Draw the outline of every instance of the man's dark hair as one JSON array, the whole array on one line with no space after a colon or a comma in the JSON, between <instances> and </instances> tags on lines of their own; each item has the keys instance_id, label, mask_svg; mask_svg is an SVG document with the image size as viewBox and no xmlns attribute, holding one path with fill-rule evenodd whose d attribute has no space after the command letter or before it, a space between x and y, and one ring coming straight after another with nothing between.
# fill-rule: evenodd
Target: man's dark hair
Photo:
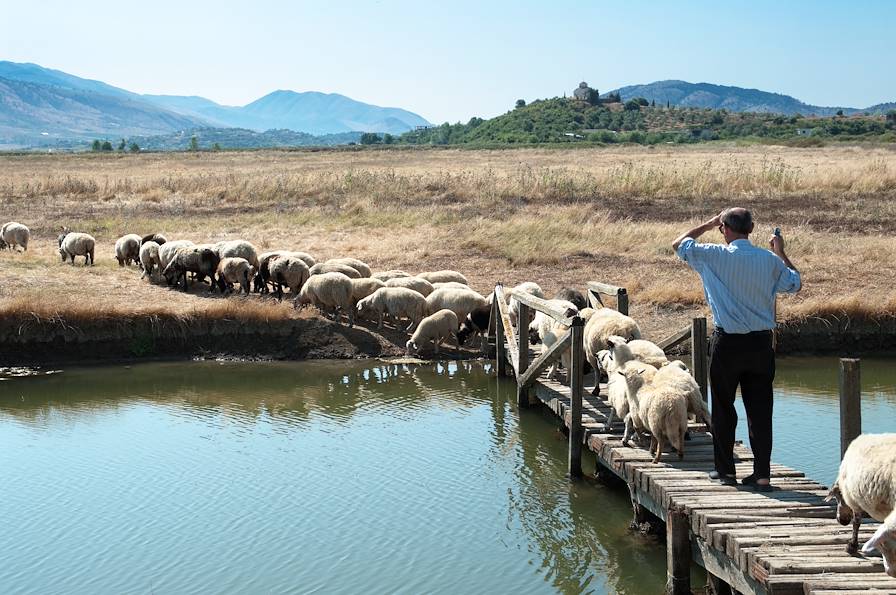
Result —
<instances>
[{"instance_id":1,"label":"man's dark hair","mask_svg":"<svg viewBox=\"0 0 896 595\"><path fill-rule=\"evenodd\" d=\"M750 211L745 209L728 209L722 217L722 222L733 231L740 234L747 234L751 233L753 225L752 215Z\"/></svg>"}]
</instances>

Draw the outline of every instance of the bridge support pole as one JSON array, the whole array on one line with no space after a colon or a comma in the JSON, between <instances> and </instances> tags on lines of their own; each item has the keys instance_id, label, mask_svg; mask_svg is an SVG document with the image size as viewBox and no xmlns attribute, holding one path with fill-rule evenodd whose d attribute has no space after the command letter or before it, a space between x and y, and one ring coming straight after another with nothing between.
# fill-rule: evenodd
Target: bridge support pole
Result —
<instances>
[{"instance_id":1,"label":"bridge support pole","mask_svg":"<svg viewBox=\"0 0 896 595\"><path fill-rule=\"evenodd\" d=\"M668 510L666 518L667 554L667 578L666 591L667 595L691 595L690 574L690 567L692 555L689 533L689 520L687 514L683 508L676 507Z\"/></svg>"},{"instance_id":2,"label":"bridge support pole","mask_svg":"<svg viewBox=\"0 0 896 595\"><path fill-rule=\"evenodd\" d=\"M839 370L840 423L841 439L841 459L852 441L861 434L861 396L860 359L841 358Z\"/></svg>"},{"instance_id":3,"label":"bridge support pole","mask_svg":"<svg viewBox=\"0 0 896 595\"><path fill-rule=\"evenodd\" d=\"M498 377L504 377L507 373L507 368L505 338L503 325L498 308L497 304L493 301L491 317L495 320L496 352L496 371Z\"/></svg>"},{"instance_id":4,"label":"bridge support pole","mask_svg":"<svg viewBox=\"0 0 896 595\"><path fill-rule=\"evenodd\" d=\"M516 371L518 381L517 388L517 399L519 407L527 407L529 404L529 388L523 386L519 384L519 379L529 367L528 330L528 322L530 314L530 307L521 302L517 302L519 308L518 313L517 325L518 353L519 357L518 368Z\"/></svg>"},{"instance_id":5,"label":"bridge support pole","mask_svg":"<svg viewBox=\"0 0 896 595\"><path fill-rule=\"evenodd\" d=\"M570 381L571 397L570 402L569 455L568 464L570 478L583 476L582 467L582 455L584 435L582 423L582 409L584 384L583 379L584 353L583 337L584 321L577 316L573 321L570 328L571 340L571 368L568 372Z\"/></svg>"}]
</instances>

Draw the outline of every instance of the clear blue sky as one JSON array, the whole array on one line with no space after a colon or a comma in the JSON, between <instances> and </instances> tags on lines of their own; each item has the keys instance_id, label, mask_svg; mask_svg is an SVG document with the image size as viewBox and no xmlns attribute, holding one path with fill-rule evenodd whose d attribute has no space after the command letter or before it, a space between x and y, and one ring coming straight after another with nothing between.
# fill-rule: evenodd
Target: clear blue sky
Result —
<instances>
[{"instance_id":1,"label":"clear blue sky","mask_svg":"<svg viewBox=\"0 0 896 595\"><path fill-rule=\"evenodd\" d=\"M896 99L893 32L896 1L745 1L731 2L595 1L381 0L375 1L301 0L203 1L0 0L0 59L33 62L142 93L200 95L224 104L243 105L275 89L333 91L373 104L408 108L435 122L464 121L475 115L490 117L510 109L517 98L531 99L561 95L585 80L603 92L620 86L670 79L744 86L788 94L812 104L863 107Z\"/></svg>"}]
</instances>

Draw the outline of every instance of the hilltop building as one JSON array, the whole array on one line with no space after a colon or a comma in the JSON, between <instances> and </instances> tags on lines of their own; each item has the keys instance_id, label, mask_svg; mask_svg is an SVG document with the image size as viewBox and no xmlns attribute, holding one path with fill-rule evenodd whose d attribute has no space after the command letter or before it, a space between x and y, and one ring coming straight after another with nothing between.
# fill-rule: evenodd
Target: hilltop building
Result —
<instances>
[{"instance_id":1,"label":"hilltop building","mask_svg":"<svg viewBox=\"0 0 896 595\"><path fill-rule=\"evenodd\" d=\"M593 90L588 86L587 82L582 81L579 85L573 92L573 96L576 100L585 101L590 101Z\"/></svg>"}]
</instances>

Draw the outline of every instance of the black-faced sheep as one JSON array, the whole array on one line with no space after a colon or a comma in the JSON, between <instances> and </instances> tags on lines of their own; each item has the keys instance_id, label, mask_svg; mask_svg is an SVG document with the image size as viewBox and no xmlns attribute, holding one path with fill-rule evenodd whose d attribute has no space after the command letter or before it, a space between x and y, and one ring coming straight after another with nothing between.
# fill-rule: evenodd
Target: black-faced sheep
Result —
<instances>
[{"instance_id":1,"label":"black-faced sheep","mask_svg":"<svg viewBox=\"0 0 896 595\"><path fill-rule=\"evenodd\" d=\"M29 228L22 224L15 222L7 222L0 229L0 248L7 248L14 251L19 245L23 251L27 251L28 244L30 239L30 232Z\"/></svg>"},{"instance_id":2,"label":"black-faced sheep","mask_svg":"<svg viewBox=\"0 0 896 595\"><path fill-rule=\"evenodd\" d=\"M134 263L140 264L140 255L141 239L139 235L135 234L128 234L118 239L115 244L115 257L118 262L120 267Z\"/></svg>"},{"instance_id":3,"label":"black-faced sheep","mask_svg":"<svg viewBox=\"0 0 896 595\"><path fill-rule=\"evenodd\" d=\"M215 285L215 276L220 259L213 249L206 247L182 247L177 249L173 257L163 271L163 275L166 279L169 285L177 286L179 281L183 278L183 288L185 292L188 286L187 273L191 272L196 274L197 279L202 282L207 275L211 280L211 290Z\"/></svg>"},{"instance_id":4,"label":"black-faced sheep","mask_svg":"<svg viewBox=\"0 0 896 595\"><path fill-rule=\"evenodd\" d=\"M84 256L85 260L84 265L90 264L94 264L95 239L89 234L78 232L68 232L58 236L59 252L64 263L68 258L74 266L75 256Z\"/></svg>"},{"instance_id":5,"label":"black-faced sheep","mask_svg":"<svg viewBox=\"0 0 896 595\"><path fill-rule=\"evenodd\" d=\"M565 287L560 289L554 297L556 299L564 300L573 303L580 311L588 307L588 302L584 294L577 290L567 287Z\"/></svg>"},{"instance_id":6,"label":"black-faced sheep","mask_svg":"<svg viewBox=\"0 0 896 595\"><path fill-rule=\"evenodd\" d=\"M867 515L883 523L870 539L864 545L861 551L866 554L875 548L882 554L886 573L896 578L896 433L882 434L863 434L852 441L843 456L837 477L826 500L836 499L838 503L837 518L842 526L853 522L853 534L846 550L853 555L858 549L858 533L862 517Z\"/></svg>"},{"instance_id":7,"label":"black-faced sheep","mask_svg":"<svg viewBox=\"0 0 896 595\"><path fill-rule=\"evenodd\" d=\"M248 295L250 291L250 281L254 276L254 268L246 259L238 257L225 257L220 260L217 269L218 286L222 293L226 291L232 292L235 283L239 283L242 292Z\"/></svg>"},{"instance_id":8,"label":"black-faced sheep","mask_svg":"<svg viewBox=\"0 0 896 595\"><path fill-rule=\"evenodd\" d=\"M377 329L382 329L384 315L388 314L397 320L405 317L411 321L406 330L410 333L426 315L426 299L419 292L403 287L383 287L367 297L360 300L356 308L359 313L373 313L377 315L378 321Z\"/></svg>"},{"instance_id":9,"label":"black-faced sheep","mask_svg":"<svg viewBox=\"0 0 896 595\"><path fill-rule=\"evenodd\" d=\"M456 348L459 353L460 345L457 337L458 319L455 313L447 309L443 309L422 319L411 337L406 344L406 351L409 355L418 353L422 347L432 341L434 345L434 353L438 355L441 342L451 337L455 337Z\"/></svg>"}]
</instances>

